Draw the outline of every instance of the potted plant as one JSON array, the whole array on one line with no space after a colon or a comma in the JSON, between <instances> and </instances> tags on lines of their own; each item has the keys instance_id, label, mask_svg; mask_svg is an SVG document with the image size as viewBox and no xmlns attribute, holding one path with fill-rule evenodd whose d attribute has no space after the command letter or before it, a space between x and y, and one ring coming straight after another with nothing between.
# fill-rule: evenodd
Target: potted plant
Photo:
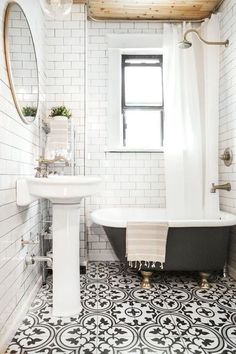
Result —
<instances>
[{"instance_id":1,"label":"potted plant","mask_svg":"<svg viewBox=\"0 0 236 354\"><path fill-rule=\"evenodd\" d=\"M52 120L59 120L70 119L72 114L71 115L71 111L64 106L57 106L52 108L49 117L52 118L54 119Z\"/></svg>"},{"instance_id":2,"label":"potted plant","mask_svg":"<svg viewBox=\"0 0 236 354\"><path fill-rule=\"evenodd\" d=\"M28 118L29 119L30 117L35 118L37 113L37 107L31 106L25 106L23 107L22 108L22 112L23 116Z\"/></svg>"}]
</instances>

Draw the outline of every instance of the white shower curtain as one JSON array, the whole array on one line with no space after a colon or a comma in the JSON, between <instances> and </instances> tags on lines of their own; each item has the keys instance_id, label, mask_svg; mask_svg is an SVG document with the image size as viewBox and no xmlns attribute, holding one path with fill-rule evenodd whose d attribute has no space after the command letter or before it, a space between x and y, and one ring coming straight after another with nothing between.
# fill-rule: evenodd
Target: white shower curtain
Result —
<instances>
[{"instance_id":1,"label":"white shower curtain","mask_svg":"<svg viewBox=\"0 0 236 354\"><path fill-rule=\"evenodd\" d=\"M212 46L207 46L201 42L193 35L188 37L194 45L189 49L180 49L177 44L183 37L183 32L191 26L165 24L164 29L164 64L165 140L166 200L166 205L169 218L198 219L206 217L218 218L219 207L218 196L210 193L211 183L218 183L218 117L219 53L218 47ZM219 40L219 32L218 15L213 15L211 19L205 22L199 29L202 34L211 40Z\"/></svg>"}]
</instances>

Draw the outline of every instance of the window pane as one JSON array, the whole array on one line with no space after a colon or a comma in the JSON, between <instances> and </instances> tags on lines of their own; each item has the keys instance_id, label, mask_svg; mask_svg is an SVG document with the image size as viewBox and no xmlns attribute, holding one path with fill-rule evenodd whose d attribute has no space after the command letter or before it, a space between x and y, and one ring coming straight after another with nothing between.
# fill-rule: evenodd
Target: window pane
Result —
<instances>
[{"instance_id":1,"label":"window pane","mask_svg":"<svg viewBox=\"0 0 236 354\"><path fill-rule=\"evenodd\" d=\"M129 58L125 59L125 64L149 64L147 65L154 64L160 64L160 62L161 62L159 58L150 58L144 57L146 58Z\"/></svg>"},{"instance_id":2,"label":"window pane","mask_svg":"<svg viewBox=\"0 0 236 354\"><path fill-rule=\"evenodd\" d=\"M127 126L126 129L126 146L132 148L158 148L162 146L161 133L161 111L137 110L125 110L125 118Z\"/></svg>"},{"instance_id":3,"label":"window pane","mask_svg":"<svg viewBox=\"0 0 236 354\"><path fill-rule=\"evenodd\" d=\"M143 67L135 66L129 66L125 68L125 104L128 106L140 105L143 106L162 106L162 68L153 66L141 66Z\"/></svg>"}]
</instances>

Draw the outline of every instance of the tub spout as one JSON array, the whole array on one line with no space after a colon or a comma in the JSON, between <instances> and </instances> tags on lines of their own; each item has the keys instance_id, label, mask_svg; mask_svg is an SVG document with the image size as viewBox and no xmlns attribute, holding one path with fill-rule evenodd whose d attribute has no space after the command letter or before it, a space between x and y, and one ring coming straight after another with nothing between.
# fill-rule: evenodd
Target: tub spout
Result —
<instances>
[{"instance_id":1,"label":"tub spout","mask_svg":"<svg viewBox=\"0 0 236 354\"><path fill-rule=\"evenodd\" d=\"M222 190L231 191L231 184L229 183L224 184L220 185L216 185L213 183L212 182L212 187L210 191L212 193L216 193L216 190Z\"/></svg>"}]
</instances>

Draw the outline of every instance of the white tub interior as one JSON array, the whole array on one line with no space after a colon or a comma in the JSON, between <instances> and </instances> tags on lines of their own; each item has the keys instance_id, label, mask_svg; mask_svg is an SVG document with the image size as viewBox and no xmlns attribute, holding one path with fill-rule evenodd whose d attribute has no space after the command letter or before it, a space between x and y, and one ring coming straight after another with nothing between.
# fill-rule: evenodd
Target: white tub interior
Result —
<instances>
[{"instance_id":1,"label":"white tub interior","mask_svg":"<svg viewBox=\"0 0 236 354\"><path fill-rule=\"evenodd\" d=\"M168 222L170 227L214 227L219 226L219 227L236 225L236 215L235 215L221 211L219 219L213 219L191 220L167 220L167 214L166 209L156 208L103 208L95 211L91 213L92 221L95 223L103 226L124 228L127 226L127 222Z\"/></svg>"}]
</instances>

